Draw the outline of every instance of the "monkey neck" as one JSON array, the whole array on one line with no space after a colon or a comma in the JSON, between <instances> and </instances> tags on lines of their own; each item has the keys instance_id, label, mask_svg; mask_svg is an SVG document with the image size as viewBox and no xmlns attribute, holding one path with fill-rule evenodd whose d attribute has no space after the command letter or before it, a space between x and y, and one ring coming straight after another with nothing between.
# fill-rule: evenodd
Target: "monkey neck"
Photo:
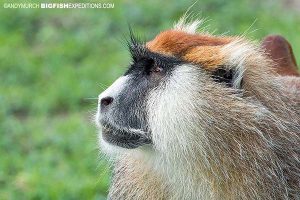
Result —
<instances>
[{"instance_id":1,"label":"monkey neck","mask_svg":"<svg viewBox=\"0 0 300 200\"><path fill-rule=\"evenodd\" d=\"M156 135L170 135L169 131L173 136L166 145L168 148L162 148L163 153L155 158L153 169L161 175L172 192L175 199L187 198L192 199L269 199L298 197L297 182L299 185L299 175L295 175L299 162L290 155L300 155L299 140L300 121L299 116L299 106L289 98L281 88L277 87L275 83L265 83L269 87L264 87L262 80L259 84L252 84L250 92L254 92L260 101L251 98L252 94L248 92L249 98L246 103L244 100L233 105L231 101L212 99L210 108L201 107L201 112L206 112L206 116L211 116L210 119L204 118L198 119L196 129L182 127L172 131L168 130ZM184 135L185 139L177 141L175 135L179 137ZM230 109L226 109L223 105L230 105ZM177 130L187 130L182 132ZM214 111L218 111L217 115Z\"/></svg>"}]
</instances>

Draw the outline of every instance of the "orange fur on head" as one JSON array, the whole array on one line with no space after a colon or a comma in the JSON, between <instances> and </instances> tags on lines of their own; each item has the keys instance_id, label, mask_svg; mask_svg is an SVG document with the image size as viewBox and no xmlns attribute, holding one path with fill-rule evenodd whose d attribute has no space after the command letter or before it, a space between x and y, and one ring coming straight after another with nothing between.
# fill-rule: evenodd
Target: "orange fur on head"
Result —
<instances>
[{"instance_id":1,"label":"orange fur on head","mask_svg":"<svg viewBox=\"0 0 300 200\"><path fill-rule=\"evenodd\" d=\"M216 67L224 62L224 55L221 53L220 48L225 45L231 42L234 39L230 37L215 37L207 35L196 34L192 34L181 31L175 30L169 30L163 32L158 35L151 41L146 44L151 51L167 55L172 56L178 57L183 60L189 62L202 65L203 69L212 70L216 68Z\"/></svg>"}]
</instances>

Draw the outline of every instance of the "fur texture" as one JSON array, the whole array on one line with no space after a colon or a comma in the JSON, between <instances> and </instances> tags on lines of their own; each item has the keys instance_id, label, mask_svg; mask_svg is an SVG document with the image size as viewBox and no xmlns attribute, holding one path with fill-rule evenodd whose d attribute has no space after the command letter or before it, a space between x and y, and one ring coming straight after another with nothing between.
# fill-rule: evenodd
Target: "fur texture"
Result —
<instances>
[{"instance_id":1,"label":"fur texture","mask_svg":"<svg viewBox=\"0 0 300 200\"><path fill-rule=\"evenodd\" d=\"M147 80L151 81L150 89L143 94L143 103L135 111L136 115L140 117L140 109L145 109L144 126L137 128L150 132L151 144L142 145L134 149L127 149L108 144L100 135L100 140L104 143L106 153L111 154L113 151L114 174L109 193L109 199L250 199L300 199L300 108L299 77L282 77L275 72L273 67L275 63L266 55L264 50L253 43L241 37L219 37L195 32L200 21L192 22L185 24L185 20L181 19L174 29L162 32L151 41L147 42L144 46L152 54L139 50L139 54L142 59L134 59L138 64L127 72L133 76L140 76L137 71L146 66ZM100 122L103 116L114 122L114 115L122 105L109 105L113 111L108 114L99 107L96 121ZM124 114L116 119L127 128L126 123L128 119ZM169 59L174 63L171 67L162 67L164 62ZM107 90L104 96L110 95L119 102L117 94L110 94ZM131 104L127 104L129 113ZM216 80L216 72L220 77Z\"/></svg>"}]
</instances>

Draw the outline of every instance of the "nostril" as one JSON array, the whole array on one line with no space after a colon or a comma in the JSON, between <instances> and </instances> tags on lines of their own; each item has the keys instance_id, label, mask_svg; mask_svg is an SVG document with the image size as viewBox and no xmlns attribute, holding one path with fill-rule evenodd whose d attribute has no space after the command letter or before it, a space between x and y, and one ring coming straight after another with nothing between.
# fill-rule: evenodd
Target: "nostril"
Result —
<instances>
[{"instance_id":1,"label":"nostril","mask_svg":"<svg viewBox=\"0 0 300 200\"><path fill-rule=\"evenodd\" d=\"M107 106L113 102L113 98L111 97L105 97L101 99L101 105L103 106Z\"/></svg>"}]
</instances>

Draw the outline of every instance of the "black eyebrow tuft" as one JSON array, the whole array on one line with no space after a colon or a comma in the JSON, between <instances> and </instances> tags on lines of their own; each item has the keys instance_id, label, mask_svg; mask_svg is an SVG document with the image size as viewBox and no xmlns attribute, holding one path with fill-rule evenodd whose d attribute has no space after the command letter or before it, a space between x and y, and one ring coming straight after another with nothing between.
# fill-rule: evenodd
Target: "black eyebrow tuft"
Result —
<instances>
[{"instance_id":1,"label":"black eyebrow tuft","mask_svg":"<svg viewBox=\"0 0 300 200\"><path fill-rule=\"evenodd\" d=\"M134 46L140 45L142 44L141 39L134 31L130 25L129 26L129 38L128 43L129 45Z\"/></svg>"},{"instance_id":2,"label":"black eyebrow tuft","mask_svg":"<svg viewBox=\"0 0 300 200\"><path fill-rule=\"evenodd\" d=\"M159 53L153 52L147 48L145 40L141 40L141 39L134 31L130 25L129 26L129 37L128 35L124 38L126 43L125 43L131 55L132 61L132 62L129 66L127 71L126 71L125 75L131 73L135 71L141 71L142 68L145 72L148 72L154 65L159 66L165 69L165 71L171 71L166 69L170 69L176 65L183 63L183 61L175 57L161 54Z\"/></svg>"},{"instance_id":3,"label":"black eyebrow tuft","mask_svg":"<svg viewBox=\"0 0 300 200\"><path fill-rule=\"evenodd\" d=\"M129 37L130 38L126 37L126 44L129 51L134 61L135 61L140 57L142 57L146 55L147 49L145 45L146 42L142 40L141 40L140 36L137 35L134 31L130 25L129 26Z\"/></svg>"}]
</instances>

